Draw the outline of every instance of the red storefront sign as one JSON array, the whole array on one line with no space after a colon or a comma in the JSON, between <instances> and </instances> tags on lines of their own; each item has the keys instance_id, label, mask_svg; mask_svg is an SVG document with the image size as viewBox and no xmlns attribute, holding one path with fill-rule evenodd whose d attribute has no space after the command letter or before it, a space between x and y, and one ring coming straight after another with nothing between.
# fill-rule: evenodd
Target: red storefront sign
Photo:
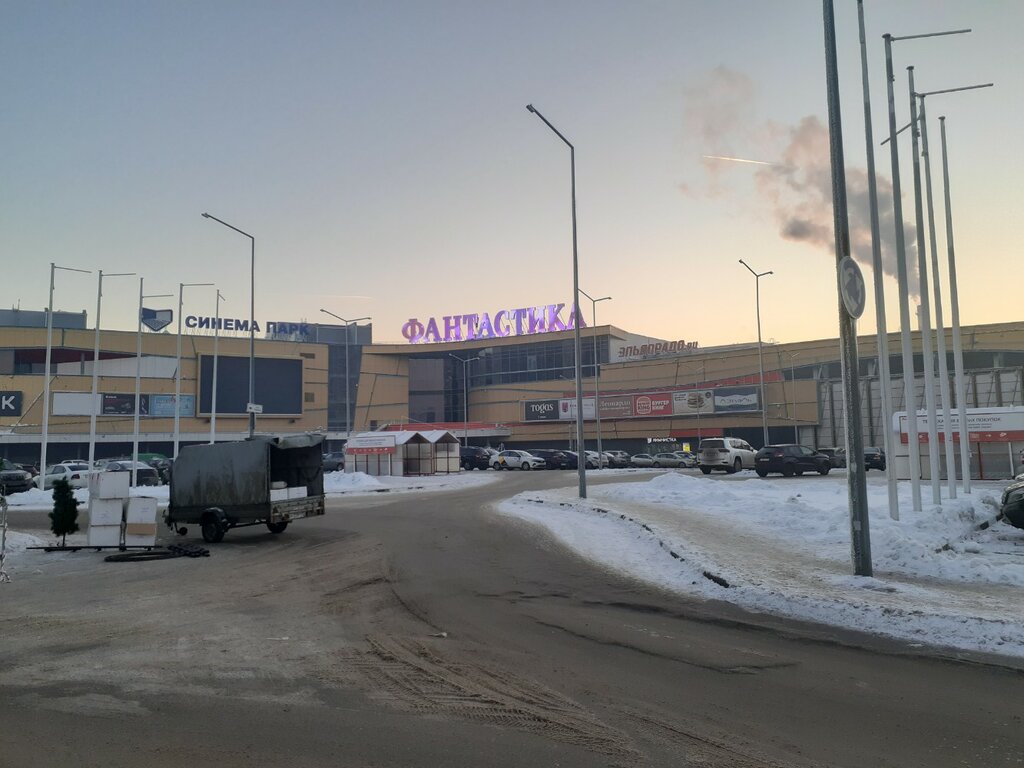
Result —
<instances>
[{"instance_id":1,"label":"red storefront sign","mask_svg":"<svg viewBox=\"0 0 1024 768\"><path fill-rule=\"evenodd\" d=\"M644 394L634 396L634 402L633 406L636 416L671 416L673 413L673 401L672 392L661 394Z\"/></svg>"}]
</instances>

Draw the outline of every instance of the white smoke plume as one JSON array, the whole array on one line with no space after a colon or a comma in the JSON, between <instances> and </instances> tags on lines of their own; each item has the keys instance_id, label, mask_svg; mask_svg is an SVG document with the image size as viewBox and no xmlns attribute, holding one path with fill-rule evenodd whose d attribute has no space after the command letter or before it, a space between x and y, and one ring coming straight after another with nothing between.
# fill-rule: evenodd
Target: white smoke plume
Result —
<instances>
[{"instance_id":1,"label":"white smoke plume","mask_svg":"<svg viewBox=\"0 0 1024 768\"><path fill-rule=\"evenodd\" d=\"M735 169L735 165L710 156L753 157L772 164L759 164L754 174L758 193L772 206L782 238L813 244L834 255L834 230L828 129L818 117L806 116L796 126L780 126L769 122L759 123L751 117L755 86L744 74L720 67L713 71L702 85L688 90L684 124L689 134L700 143L704 167L708 172L707 194L723 195L725 172ZM846 174L851 250L854 259L869 268L873 265L869 211L868 176L865 168L847 163ZM895 277L897 273L894 214L892 208L892 186L889 178L876 172L883 273ZM914 228L903 223L908 257L908 282L911 295L918 295ZM887 150L876 154L876 168L888 158ZM694 195L694 189L687 187L685 191Z\"/></svg>"}]
</instances>

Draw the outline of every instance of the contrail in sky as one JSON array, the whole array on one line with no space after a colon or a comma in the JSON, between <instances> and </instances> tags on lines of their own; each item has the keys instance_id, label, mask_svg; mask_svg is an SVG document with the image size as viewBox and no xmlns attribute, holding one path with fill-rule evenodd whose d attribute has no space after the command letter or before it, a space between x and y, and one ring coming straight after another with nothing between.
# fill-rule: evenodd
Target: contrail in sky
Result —
<instances>
[{"instance_id":1,"label":"contrail in sky","mask_svg":"<svg viewBox=\"0 0 1024 768\"><path fill-rule=\"evenodd\" d=\"M744 163L770 166L778 164L776 163L747 159L733 157L712 155L703 155L702 158L709 159Z\"/></svg>"}]
</instances>

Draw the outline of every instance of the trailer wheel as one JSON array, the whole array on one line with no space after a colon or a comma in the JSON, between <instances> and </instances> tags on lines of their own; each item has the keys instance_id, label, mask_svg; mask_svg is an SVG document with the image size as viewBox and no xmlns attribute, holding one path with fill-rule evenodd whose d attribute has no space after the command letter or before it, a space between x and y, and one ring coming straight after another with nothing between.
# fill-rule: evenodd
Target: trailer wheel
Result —
<instances>
[{"instance_id":1,"label":"trailer wheel","mask_svg":"<svg viewBox=\"0 0 1024 768\"><path fill-rule=\"evenodd\" d=\"M279 534L285 531L290 521L283 521L281 522L271 523L267 523L266 525L269 531L273 534Z\"/></svg>"},{"instance_id":2,"label":"trailer wheel","mask_svg":"<svg viewBox=\"0 0 1024 768\"><path fill-rule=\"evenodd\" d=\"M201 530L204 541L208 543L217 543L223 540L225 533L225 529L215 515L209 513L203 516L201 524Z\"/></svg>"}]
</instances>

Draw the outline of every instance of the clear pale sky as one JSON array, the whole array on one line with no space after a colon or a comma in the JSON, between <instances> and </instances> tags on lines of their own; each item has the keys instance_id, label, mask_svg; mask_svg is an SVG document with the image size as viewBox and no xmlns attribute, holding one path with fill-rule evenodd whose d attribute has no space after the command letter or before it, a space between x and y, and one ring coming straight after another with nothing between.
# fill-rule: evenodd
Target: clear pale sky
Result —
<instances>
[{"instance_id":1,"label":"clear pale sky","mask_svg":"<svg viewBox=\"0 0 1024 768\"><path fill-rule=\"evenodd\" d=\"M318 321L320 306L347 317L373 315L377 341L399 341L405 320L568 301L572 288L568 149L524 106L531 102L576 145L581 289L615 299L599 306L599 319L638 333L711 345L756 339L753 279L736 260L776 273L761 280L763 337L783 341L835 336L838 328L833 244L784 238L786 217L822 218L821 126L827 121L821 3L812 0L684 2L248 2L15 2L0 2L0 203L1 305L41 310L47 304L48 264L145 275L147 293L177 293L178 282L216 282L227 298L224 315L248 317L249 240L199 216L205 210L256 236L256 319ZM1021 320L1020 218L1024 68L1019 46L1024 4L1017 2L868 1L865 5L876 144L887 132L882 33L900 35L972 27L971 35L895 43L898 121L909 122L906 66L914 63L919 92L995 80L993 89L928 99L945 310L948 317L938 115L946 114L963 323ZM836 1L845 151L850 178L866 165L856 2ZM103 327L134 329L138 283L129 277L106 282ZM58 272L55 309L95 313L96 277ZM901 136L905 221L913 223L909 134ZM186 314L213 314L213 289L186 292ZM890 331L898 320L896 281L885 279ZM764 166L701 159L710 153L780 163ZM875 152L879 173L891 175L888 150ZM874 305L870 302L858 330L874 331Z\"/></svg>"}]
</instances>

